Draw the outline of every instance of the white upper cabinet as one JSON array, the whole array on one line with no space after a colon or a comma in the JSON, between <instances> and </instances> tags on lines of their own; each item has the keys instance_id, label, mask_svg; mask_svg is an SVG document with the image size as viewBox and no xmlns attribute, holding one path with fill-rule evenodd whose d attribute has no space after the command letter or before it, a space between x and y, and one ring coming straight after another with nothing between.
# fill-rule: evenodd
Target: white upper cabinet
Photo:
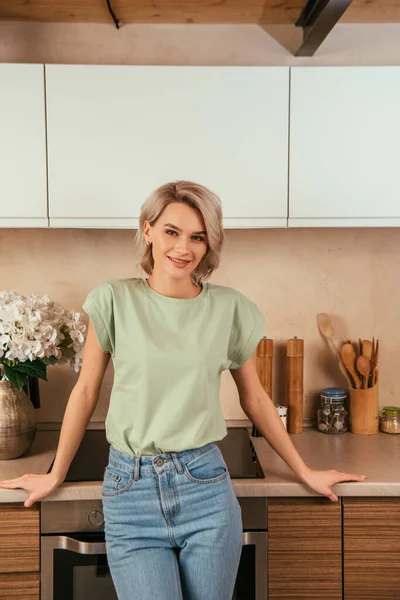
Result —
<instances>
[{"instance_id":1,"label":"white upper cabinet","mask_svg":"<svg viewBox=\"0 0 400 600\"><path fill-rule=\"evenodd\" d=\"M208 187L220 196L222 201L225 227L287 227L289 67L212 67L136 66L46 65L49 202L50 225L54 227L108 227L112 228L137 227L141 205L150 193L161 184L178 179L192 180Z\"/></svg>"},{"instance_id":2,"label":"white upper cabinet","mask_svg":"<svg viewBox=\"0 0 400 600\"><path fill-rule=\"evenodd\" d=\"M400 67L297 67L291 69L289 226L400 226L400 179L399 175L400 113Z\"/></svg>"},{"instance_id":3,"label":"white upper cabinet","mask_svg":"<svg viewBox=\"0 0 400 600\"><path fill-rule=\"evenodd\" d=\"M44 66L35 64L12 64L2 63L0 67L0 227L48 227L47 208L46 172L45 102L44 97Z\"/></svg>"}]
</instances>

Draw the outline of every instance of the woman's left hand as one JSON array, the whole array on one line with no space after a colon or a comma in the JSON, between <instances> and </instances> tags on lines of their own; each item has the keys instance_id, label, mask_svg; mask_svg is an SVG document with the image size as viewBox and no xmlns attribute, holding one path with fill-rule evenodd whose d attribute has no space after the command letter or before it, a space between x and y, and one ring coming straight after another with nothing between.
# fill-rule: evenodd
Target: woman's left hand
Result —
<instances>
[{"instance_id":1,"label":"woman's left hand","mask_svg":"<svg viewBox=\"0 0 400 600\"><path fill-rule=\"evenodd\" d=\"M360 475L344 473L333 470L323 470L321 471L309 469L306 474L301 480L308 485L312 489L320 494L328 497L332 501L338 501L338 497L334 493L331 488L334 485L342 482L351 481L363 482L365 479L365 475Z\"/></svg>"}]
</instances>

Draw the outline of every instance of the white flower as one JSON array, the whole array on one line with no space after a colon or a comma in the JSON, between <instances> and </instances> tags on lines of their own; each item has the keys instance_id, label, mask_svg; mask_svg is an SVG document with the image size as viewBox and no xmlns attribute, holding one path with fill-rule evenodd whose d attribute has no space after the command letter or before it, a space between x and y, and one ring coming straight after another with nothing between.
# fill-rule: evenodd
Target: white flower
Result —
<instances>
[{"instance_id":1,"label":"white flower","mask_svg":"<svg viewBox=\"0 0 400 600\"><path fill-rule=\"evenodd\" d=\"M21 363L51 357L55 357L60 364L66 363L73 367L76 372L80 369L83 356L84 334L87 326L81 321L81 313L74 310L67 310L60 304L51 300L47 295L41 296L31 294L27 296L19 295L14 291L0 291L0 358L19 361Z\"/></svg>"}]
</instances>

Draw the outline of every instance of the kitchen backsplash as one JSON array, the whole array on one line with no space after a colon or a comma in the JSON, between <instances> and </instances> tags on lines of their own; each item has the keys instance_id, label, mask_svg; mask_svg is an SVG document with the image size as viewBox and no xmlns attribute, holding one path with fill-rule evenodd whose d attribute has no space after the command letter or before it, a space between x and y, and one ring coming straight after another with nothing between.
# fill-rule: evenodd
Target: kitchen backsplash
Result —
<instances>
[{"instance_id":1,"label":"kitchen backsplash","mask_svg":"<svg viewBox=\"0 0 400 600\"><path fill-rule=\"evenodd\" d=\"M400 288L400 228L342 229L317 229L228 230L220 268L211 276L211 282L236 288L255 301L266 316L265 334L274 340L273 399L276 404L286 404L286 340L294 335L304 339L304 417L315 418L320 388L346 384L328 347L317 330L316 313L325 312L332 316L336 340L380 338L380 406L399 403L400 385L397 379L398 368L396 348L400 341L397 313ZM0 233L0 288L48 295L68 307L80 310L89 290L103 280L112 277L145 276L137 268L133 242L134 230L2 229ZM38 411L38 422L58 422L62 420L67 400L77 377L73 370L56 366L48 368L49 382L40 382L41 407ZM221 378L221 401L226 418L237 419L245 417L239 403L236 387L227 370ZM110 363L102 388L100 400L92 420L105 420L113 372Z\"/></svg>"}]
</instances>

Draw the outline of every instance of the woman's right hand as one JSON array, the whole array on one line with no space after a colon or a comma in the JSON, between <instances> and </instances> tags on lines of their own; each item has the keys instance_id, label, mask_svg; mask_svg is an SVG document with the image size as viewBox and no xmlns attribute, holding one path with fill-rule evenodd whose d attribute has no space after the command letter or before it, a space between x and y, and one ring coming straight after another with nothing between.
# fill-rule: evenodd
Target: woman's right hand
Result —
<instances>
[{"instance_id":1,"label":"woman's right hand","mask_svg":"<svg viewBox=\"0 0 400 600\"><path fill-rule=\"evenodd\" d=\"M0 480L0 488L11 489L23 489L30 493L24 504L25 507L31 507L36 502L47 496L55 490L62 482L52 473L38 475L34 474L26 474L18 478L7 480Z\"/></svg>"}]
</instances>

